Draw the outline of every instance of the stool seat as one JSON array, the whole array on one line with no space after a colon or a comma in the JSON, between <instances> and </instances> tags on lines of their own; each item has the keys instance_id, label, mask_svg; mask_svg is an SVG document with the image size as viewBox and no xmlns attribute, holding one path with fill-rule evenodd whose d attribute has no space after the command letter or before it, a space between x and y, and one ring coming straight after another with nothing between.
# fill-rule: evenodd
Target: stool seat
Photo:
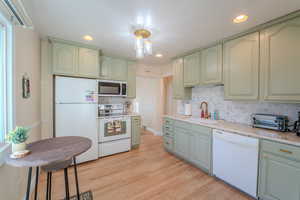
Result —
<instances>
[{"instance_id":1,"label":"stool seat","mask_svg":"<svg viewBox=\"0 0 300 200\"><path fill-rule=\"evenodd\" d=\"M42 167L43 170L47 172L52 172L67 168L68 167L72 164L72 159L68 160L65 161L52 163L48 165Z\"/></svg>"}]
</instances>

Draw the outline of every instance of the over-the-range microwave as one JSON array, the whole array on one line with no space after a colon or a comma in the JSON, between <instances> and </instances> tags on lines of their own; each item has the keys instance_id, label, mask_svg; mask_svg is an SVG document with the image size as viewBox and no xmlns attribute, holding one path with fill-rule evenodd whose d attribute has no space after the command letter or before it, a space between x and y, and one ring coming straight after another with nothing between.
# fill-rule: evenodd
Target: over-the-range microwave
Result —
<instances>
[{"instance_id":1,"label":"over-the-range microwave","mask_svg":"<svg viewBox=\"0 0 300 200\"><path fill-rule=\"evenodd\" d=\"M98 80L98 95L101 96L117 96L126 97L127 95L127 84L126 82L116 81Z\"/></svg>"}]
</instances>

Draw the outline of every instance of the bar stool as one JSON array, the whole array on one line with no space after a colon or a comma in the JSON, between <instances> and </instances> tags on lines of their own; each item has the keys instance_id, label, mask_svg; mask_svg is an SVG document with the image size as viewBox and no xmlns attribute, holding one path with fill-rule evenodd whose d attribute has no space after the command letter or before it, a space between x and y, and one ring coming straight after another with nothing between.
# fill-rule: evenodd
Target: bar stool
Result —
<instances>
[{"instance_id":1,"label":"bar stool","mask_svg":"<svg viewBox=\"0 0 300 200\"><path fill-rule=\"evenodd\" d=\"M58 171L64 169L65 188L65 190L66 200L69 200L70 198L69 190L68 173L68 167L72 164L72 160L73 160L75 176L76 188L77 196L77 200L80 200L80 196L77 171L77 166L75 157L72 159L70 159L65 161L53 163L49 165L43 166L42 168L46 173L47 171L47 177L46 200L51 200L52 179L52 172Z\"/></svg>"}]
</instances>

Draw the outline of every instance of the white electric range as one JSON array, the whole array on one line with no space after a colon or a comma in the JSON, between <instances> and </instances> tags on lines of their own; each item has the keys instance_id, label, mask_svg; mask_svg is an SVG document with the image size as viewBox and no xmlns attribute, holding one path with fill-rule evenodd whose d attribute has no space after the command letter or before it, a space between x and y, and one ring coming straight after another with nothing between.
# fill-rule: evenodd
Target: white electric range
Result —
<instances>
[{"instance_id":1,"label":"white electric range","mask_svg":"<svg viewBox=\"0 0 300 200\"><path fill-rule=\"evenodd\" d=\"M131 117L125 114L124 109L124 105L120 104L101 104L98 106L99 120L99 157L102 157L115 154L117 153L129 151L131 148Z\"/></svg>"}]
</instances>

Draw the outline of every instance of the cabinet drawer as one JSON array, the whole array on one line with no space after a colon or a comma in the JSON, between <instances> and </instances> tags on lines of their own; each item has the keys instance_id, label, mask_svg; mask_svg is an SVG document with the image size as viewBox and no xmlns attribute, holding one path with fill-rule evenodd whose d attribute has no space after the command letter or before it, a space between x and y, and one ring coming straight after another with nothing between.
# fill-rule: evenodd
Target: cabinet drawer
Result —
<instances>
[{"instance_id":1,"label":"cabinet drawer","mask_svg":"<svg viewBox=\"0 0 300 200\"><path fill-rule=\"evenodd\" d=\"M168 118L164 118L164 125L173 125L173 120Z\"/></svg>"},{"instance_id":2,"label":"cabinet drawer","mask_svg":"<svg viewBox=\"0 0 300 200\"><path fill-rule=\"evenodd\" d=\"M300 148L291 145L283 144L275 142L268 141L266 140L262 140L262 151L268 152L283 156L291 159L298 160L300 161Z\"/></svg>"},{"instance_id":3,"label":"cabinet drawer","mask_svg":"<svg viewBox=\"0 0 300 200\"><path fill-rule=\"evenodd\" d=\"M164 125L164 132L173 132L173 126L169 125Z\"/></svg>"},{"instance_id":4,"label":"cabinet drawer","mask_svg":"<svg viewBox=\"0 0 300 200\"><path fill-rule=\"evenodd\" d=\"M164 131L164 136L171 137L173 137L173 131L165 130Z\"/></svg>"},{"instance_id":5,"label":"cabinet drawer","mask_svg":"<svg viewBox=\"0 0 300 200\"><path fill-rule=\"evenodd\" d=\"M173 151L173 138L172 138L165 136L164 137L164 147L169 150L172 151Z\"/></svg>"}]
</instances>

